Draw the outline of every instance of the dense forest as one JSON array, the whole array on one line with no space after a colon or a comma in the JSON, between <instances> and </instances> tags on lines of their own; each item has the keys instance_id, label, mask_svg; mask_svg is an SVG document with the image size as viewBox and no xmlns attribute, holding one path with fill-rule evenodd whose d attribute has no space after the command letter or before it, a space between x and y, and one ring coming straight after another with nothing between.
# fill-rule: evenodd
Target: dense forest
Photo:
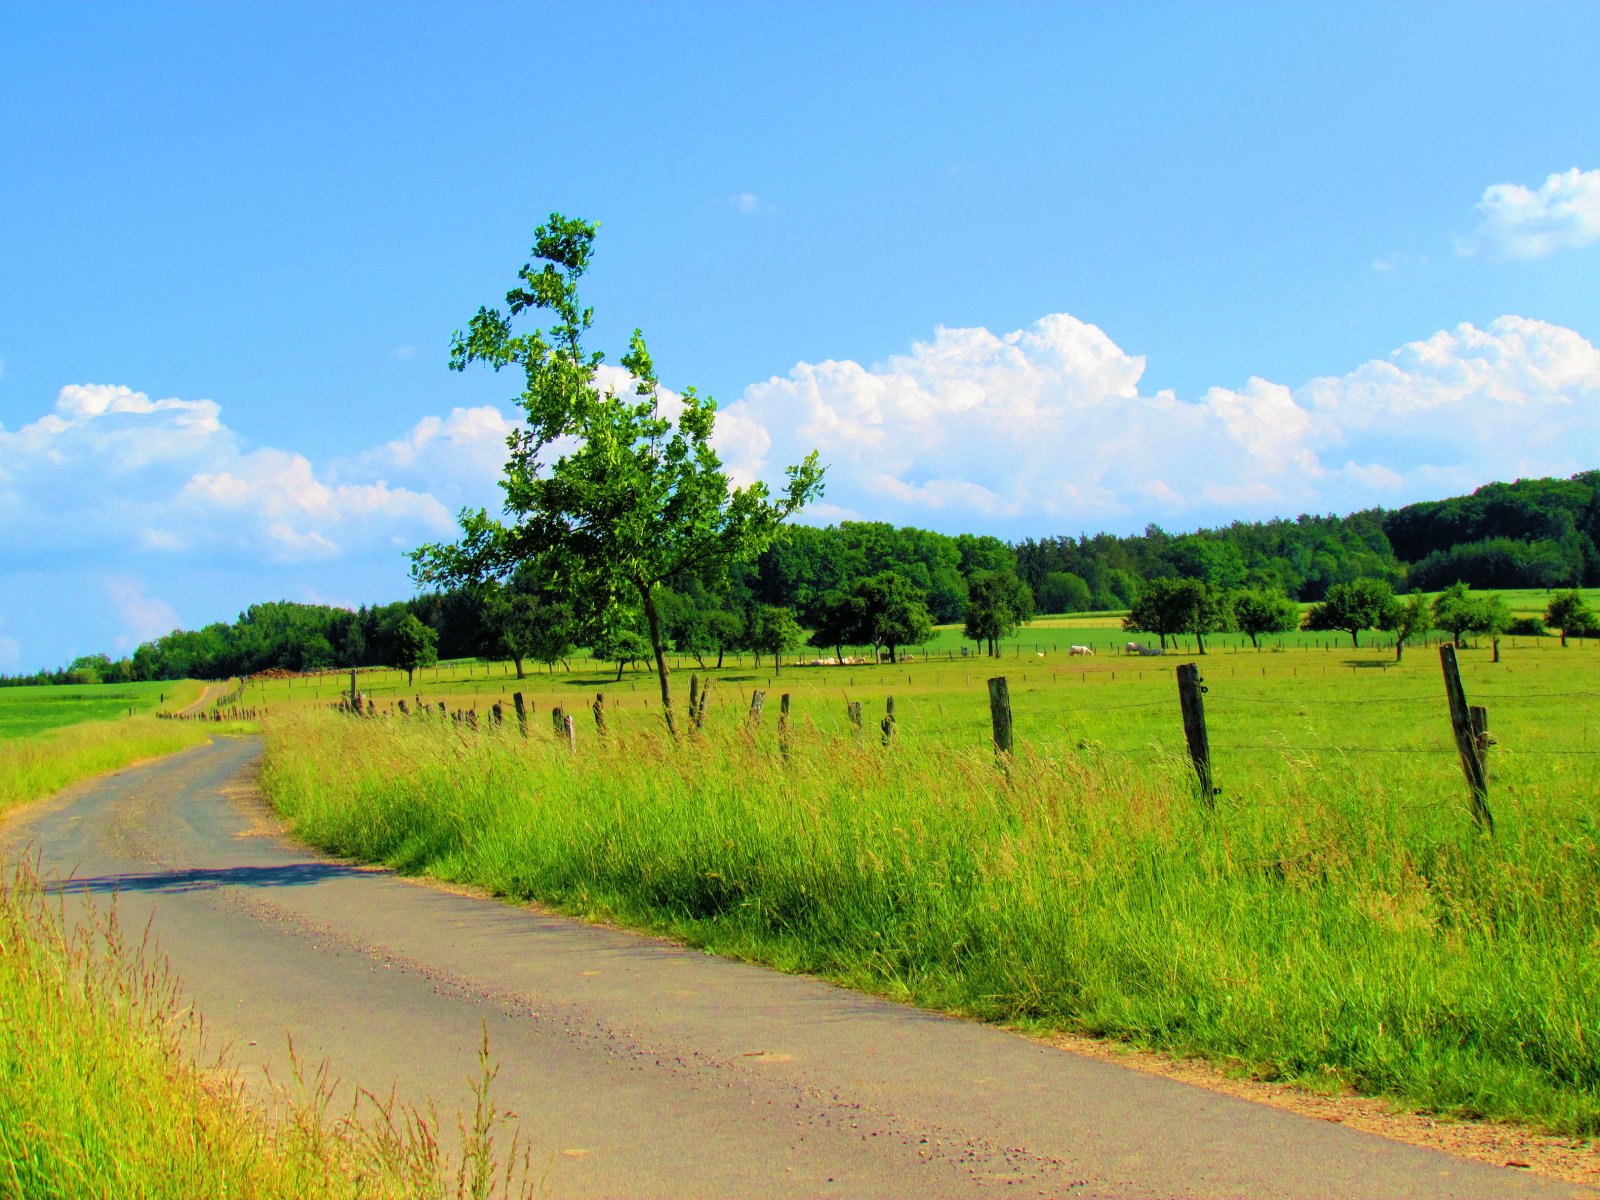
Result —
<instances>
[{"instance_id":1,"label":"dense forest","mask_svg":"<svg viewBox=\"0 0 1600 1200\"><path fill-rule=\"evenodd\" d=\"M989 535L950 535L874 522L847 522L824 528L797 526L753 563L736 565L715 587L693 578L674 580L659 604L673 649L708 664L733 651L781 654L803 643L807 629L817 646L916 644L927 621L968 624L967 635L983 641L998 635L974 615L997 595L1027 593L1007 610L1016 615L1130 609L1156 580L1193 580L1226 594L1248 593L1321 603L1337 585L1380 580L1399 592L1440 590L1458 582L1477 588L1600 586L1600 470L1564 478L1489 484L1466 496L1338 516L1309 515L1174 534L1150 524L1141 535L1056 537L1010 544ZM649 653L637 616L621 603L586 607L525 573L498 587L437 593L356 611L286 602L255 604L232 622L168 634L119 661L97 654L57 671L0 679L1 684L229 677L272 669L303 671L335 667L408 664L478 655L555 665L584 646L606 662L642 661ZM995 583L1014 577L1027 587L1010 592Z\"/></svg>"}]
</instances>

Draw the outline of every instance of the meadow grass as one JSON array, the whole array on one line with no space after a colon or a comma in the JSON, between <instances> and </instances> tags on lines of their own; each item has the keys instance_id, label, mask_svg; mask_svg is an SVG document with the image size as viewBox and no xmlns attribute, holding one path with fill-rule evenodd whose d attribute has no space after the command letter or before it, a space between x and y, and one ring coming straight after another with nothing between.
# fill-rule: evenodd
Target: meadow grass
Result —
<instances>
[{"instance_id":1,"label":"meadow grass","mask_svg":"<svg viewBox=\"0 0 1600 1200\"><path fill-rule=\"evenodd\" d=\"M117 684L24 686L0 688L0 740L29 736L51 729L89 721L109 720L163 709L169 711L181 709L200 696L203 685L192 681Z\"/></svg>"},{"instance_id":2,"label":"meadow grass","mask_svg":"<svg viewBox=\"0 0 1600 1200\"><path fill-rule=\"evenodd\" d=\"M441 719L351 720L314 707L273 719L263 785L300 835L335 852L679 936L692 944L963 1014L1116 1038L1317 1087L1351 1086L1422 1110L1513 1120L1572 1136L1600 1134L1600 831L1592 650L1462 655L1469 697L1491 708L1494 839L1472 826L1444 710L1437 653L1356 654L1308 649L1203 659L1221 795L1214 810L1197 797L1184 755L1171 660L926 662L897 670L787 669L772 687L793 693L793 744L780 754L769 699L766 723L752 735L742 717L749 690L767 678L723 673L704 735L673 747L641 697L608 690L609 736L601 740L578 703L604 682L587 674L553 694L585 717L576 756L555 739L541 706L524 739L511 723L478 731ZM989 742L983 673L1009 673L1020 744L1007 772L998 769ZM900 735L885 749L874 728L885 689L896 696ZM844 716L849 697L869 701L868 733L857 741Z\"/></svg>"},{"instance_id":3,"label":"meadow grass","mask_svg":"<svg viewBox=\"0 0 1600 1200\"><path fill-rule=\"evenodd\" d=\"M71 923L24 869L0 888L0 1170L0 1198L70 1200L88 1196L172 1200L225 1196L269 1200L335 1200L464 1197L527 1193L528 1160L513 1149L502 1168L493 1142L501 1124L487 1093L492 1076L485 1049L473 1120L462 1123L463 1144L454 1166L441 1148L436 1117L368 1097L343 1116L330 1116L330 1084L315 1072L280 1090L267 1106L247 1102L243 1088L223 1066L203 1070L197 1063L197 1022L172 977L144 944L127 940L112 911L91 912L87 920Z\"/></svg>"}]
</instances>

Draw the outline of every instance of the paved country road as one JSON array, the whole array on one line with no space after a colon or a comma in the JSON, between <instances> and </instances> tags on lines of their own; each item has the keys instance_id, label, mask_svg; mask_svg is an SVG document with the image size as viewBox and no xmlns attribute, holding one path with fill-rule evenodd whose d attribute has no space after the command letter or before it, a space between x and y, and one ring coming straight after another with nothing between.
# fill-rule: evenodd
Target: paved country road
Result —
<instances>
[{"instance_id":1,"label":"paved country road","mask_svg":"<svg viewBox=\"0 0 1600 1200\"><path fill-rule=\"evenodd\" d=\"M249 783L262 750L255 739L228 739L75 788L0 827L0 849L9 860L31 846L46 877L118 899L125 926L152 928L213 1033L234 1041L247 1070L266 1064L282 1078L287 1040L346 1082L419 1103L432 1096L446 1115L466 1102L483 1026L500 1067L495 1099L521 1117L524 1136L554 1161L545 1189L553 1197L1557 1197L1595 1194L1576 1187L1447 1156L1043 1046L998 1029L935 1015L642 937L402 881L389 873L334 863L279 838Z\"/></svg>"}]
</instances>

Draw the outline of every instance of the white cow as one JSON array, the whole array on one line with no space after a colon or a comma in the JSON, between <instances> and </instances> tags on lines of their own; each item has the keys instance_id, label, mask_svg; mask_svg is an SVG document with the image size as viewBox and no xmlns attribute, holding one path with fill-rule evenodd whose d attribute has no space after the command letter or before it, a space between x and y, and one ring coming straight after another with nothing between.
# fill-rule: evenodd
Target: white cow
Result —
<instances>
[{"instance_id":1,"label":"white cow","mask_svg":"<svg viewBox=\"0 0 1600 1200\"><path fill-rule=\"evenodd\" d=\"M1083 645L1072 645L1069 650L1069 655L1074 656L1093 656L1093 650L1089 646Z\"/></svg>"},{"instance_id":2,"label":"white cow","mask_svg":"<svg viewBox=\"0 0 1600 1200\"><path fill-rule=\"evenodd\" d=\"M1132 654L1143 654L1143 648L1141 644L1135 641L1130 641L1125 644L1125 653Z\"/></svg>"}]
</instances>

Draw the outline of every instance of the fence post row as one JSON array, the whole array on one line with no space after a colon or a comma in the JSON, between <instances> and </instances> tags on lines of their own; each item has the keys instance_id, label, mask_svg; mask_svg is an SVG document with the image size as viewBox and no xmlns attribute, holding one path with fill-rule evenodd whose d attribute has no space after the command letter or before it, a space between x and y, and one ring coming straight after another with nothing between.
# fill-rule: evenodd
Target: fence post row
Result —
<instances>
[{"instance_id":1,"label":"fence post row","mask_svg":"<svg viewBox=\"0 0 1600 1200\"><path fill-rule=\"evenodd\" d=\"M1214 785L1208 735L1204 714L1203 695L1205 691L1197 664L1189 663L1177 666L1177 679L1185 736L1189 753L1195 769L1202 799L1209 806L1215 806L1215 797L1221 790Z\"/></svg>"},{"instance_id":2,"label":"fence post row","mask_svg":"<svg viewBox=\"0 0 1600 1200\"><path fill-rule=\"evenodd\" d=\"M1461 681L1454 646L1444 643L1439 649L1452 727L1462 765L1469 787L1471 812L1475 821L1489 834L1494 834L1493 816L1487 804L1488 786L1486 763L1474 728L1473 715L1468 706ZM1487 740L1487 714L1485 710L1482 719L1482 735Z\"/></svg>"}]
</instances>

